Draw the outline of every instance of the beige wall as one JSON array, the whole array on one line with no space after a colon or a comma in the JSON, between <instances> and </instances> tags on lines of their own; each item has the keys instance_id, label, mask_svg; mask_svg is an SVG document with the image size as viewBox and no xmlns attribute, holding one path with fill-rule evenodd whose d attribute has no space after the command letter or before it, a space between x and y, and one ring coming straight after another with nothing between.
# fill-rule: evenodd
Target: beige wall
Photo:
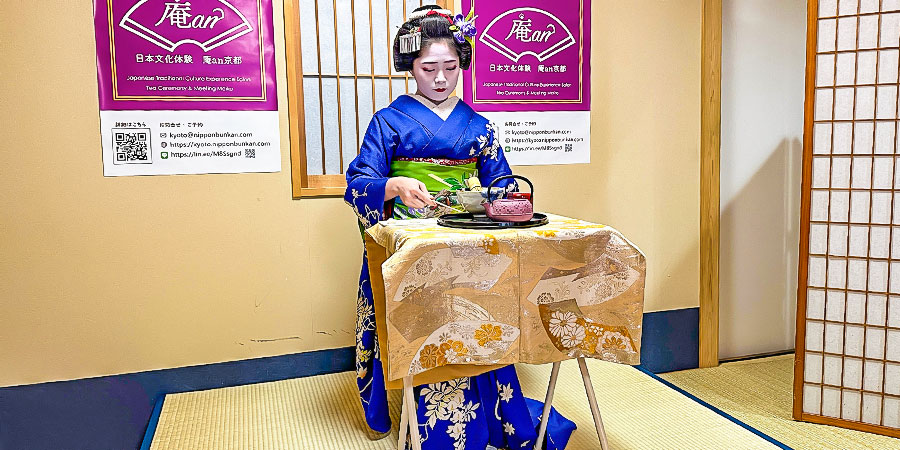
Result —
<instances>
[{"instance_id":1,"label":"beige wall","mask_svg":"<svg viewBox=\"0 0 900 450\"><path fill-rule=\"evenodd\" d=\"M266 174L103 178L102 174L91 6L67 1L43 2L38 15L30 2L11 0L0 5L0 112L0 193L0 386L79 378L249 358L353 345L356 287L361 251L353 215L339 198L291 200L283 40L276 40L283 156L282 173ZM699 75L700 1L593 2L593 148L591 165L529 167L517 170L536 181L538 208L614 225L635 242L649 256L646 311L698 306ZM276 31L283 28L281 1L275 0Z\"/></svg>"}]
</instances>

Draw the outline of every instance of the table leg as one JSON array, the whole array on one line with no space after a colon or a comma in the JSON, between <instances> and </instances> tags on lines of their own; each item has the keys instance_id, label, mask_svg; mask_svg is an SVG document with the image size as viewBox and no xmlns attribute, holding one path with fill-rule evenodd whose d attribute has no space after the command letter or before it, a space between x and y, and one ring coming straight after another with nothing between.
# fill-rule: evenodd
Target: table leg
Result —
<instances>
[{"instance_id":1,"label":"table leg","mask_svg":"<svg viewBox=\"0 0 900 450\"><path fill-rule=\"evenodd\" d=\"M406 402L408 413L410 433L410 438L413 450L421 450L421 444L419 432L418 415L417 417L416 405L417 401L415 400L412 382L413 378L411 375L403 378L404 386L404 397Z\"/></svg>"},{"instance_id":2,"label":"table leg","mask_svg":"<svg viewBox=\"0 0 900 450\"><path fill-rule=\"evenodd\" d=\"M546 395L541 419L537 439L534 446L534 450L541 450L543 447L543 443L551 409L555 387L561 362L554 362L552 366L551 375L548 386L548 390Z\"/></svg>"},{"instance_id":3,"label":"table leg","mask_svg":"<svg viewBox=\"0 0 900 450\"><path fill-rule=\"evenodd\" d=\"M407 441L407 433L409 429L408 411L406 393L404 389L401 398L401 414L398 432L399 436L398 443L398 450L405 450Z\"/></svg>"},{"instance_id":4,"label":"table leg","mask_svg":"<svg viewBox=\"0 0 900 450\"><path fill-rule=\"evenodd\" d=\"M601 445L602 450L608 450L608 443L607 438L600 413L597 405L594 391L586 363L583 357L578 357L577 359L581 372L588 400L590 406L596 429Z\"/></svg>"}]
</instances>

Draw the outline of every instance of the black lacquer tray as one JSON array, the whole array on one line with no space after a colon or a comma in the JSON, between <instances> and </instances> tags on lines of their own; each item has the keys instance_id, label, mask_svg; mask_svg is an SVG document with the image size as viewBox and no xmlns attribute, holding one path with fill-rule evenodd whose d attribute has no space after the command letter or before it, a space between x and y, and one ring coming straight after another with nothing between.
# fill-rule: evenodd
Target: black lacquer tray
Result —
<instances>
[{"instance_id":1,"label":"black lacquer tray","mask_svg":"<svg viewBox=\"0 0 900 450\"><path fill-rule=\"evenodd\" d=\"M438 218L437 223L443 226L455 228L472 229L489 229L512 228L526 228L535 227L547 224L549 222L547 216L542 213L534 213L533 218L526 222L500 222L494 221L483 214L461 213L455 214L447 214Z\"/></svg>"}]
</instances>

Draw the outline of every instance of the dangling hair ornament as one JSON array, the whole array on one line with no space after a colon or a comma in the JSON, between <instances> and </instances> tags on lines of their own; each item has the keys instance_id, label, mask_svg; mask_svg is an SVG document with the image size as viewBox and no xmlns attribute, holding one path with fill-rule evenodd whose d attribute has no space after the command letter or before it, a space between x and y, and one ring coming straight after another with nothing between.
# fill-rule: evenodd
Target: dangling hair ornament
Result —
<instances>
[{"instance_id":1,"label":"dangling hair ornament","mask_svg":"<svg viewBox=\"0 0 900 450\"><path fill-rule=\"evenodd\" d=\"M457 14L452 21L453 23L450 28L457 42L461 44L466 41L472 46L474 47L473 37L477 34L477 29L474 24L474 22L477 16L473 16L473 12L471 9L467 16L463 18L462 14Z\"/></svg>"},{"instance_id":2,"label":"dangling hair ornament","mask_svg":"<svg viewBox=\"0 0 900 450\"><path fill-rule=\"evenodd\" d=\"M421 47L421 32L418 28L414 31L411 31L407 34L399 36L400 53L411 53L418 52Z\"/></svg>"}]
</instances>

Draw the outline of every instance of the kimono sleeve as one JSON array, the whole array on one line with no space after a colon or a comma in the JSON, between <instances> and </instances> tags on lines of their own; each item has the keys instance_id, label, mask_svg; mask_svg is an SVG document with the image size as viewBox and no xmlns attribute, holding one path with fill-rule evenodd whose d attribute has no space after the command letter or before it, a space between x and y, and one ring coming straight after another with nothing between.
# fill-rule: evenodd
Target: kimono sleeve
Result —
<instances>
[{"instance_id":1,"label":"kimono sleeve","mask_svg":"<svg viewBox=\"0 0 900 450\"><path fill-rule=\"evenodd\" d=\"M496 136L495 130L492 122L485 125L486 133L477 138L478 144L482 147L478 157L479 179L483 187L487 187L494 180L498 177L513 174L506 159L502 148ZM505 187L510 184L514 184L516 180L510 179L499 182L495 187Z\"/></svg>"},{"instance_id":2,"label":"kimono sleeve","mask_svg":"<svg viewBox=\"0 0 900 450\"><path fill-rule=\"evenodd\" d=\"M398 136L377 113L370 122L362 143L359 155L350 163L346 172L347 187L344 198L345 202L349 204L358 217L361 224L367 229L383 219L384 207L385 187L389 176L391 159L398 142Z\"/></svg>"}]
</instances>

